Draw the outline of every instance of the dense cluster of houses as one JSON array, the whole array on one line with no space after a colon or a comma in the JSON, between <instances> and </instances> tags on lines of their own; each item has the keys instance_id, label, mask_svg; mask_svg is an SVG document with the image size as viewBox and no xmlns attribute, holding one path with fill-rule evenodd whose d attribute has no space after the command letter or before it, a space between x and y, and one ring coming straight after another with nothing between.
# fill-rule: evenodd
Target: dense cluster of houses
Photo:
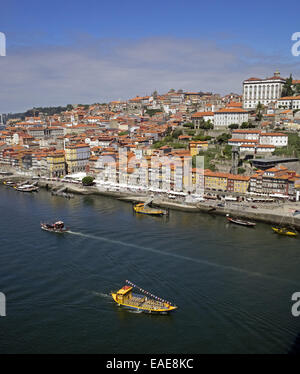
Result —
<instances>
[{"instance_id":1,"label":"dense cluster of houses","mask_svg":"<svg viewBox=\"0 0 300 374\"><path fill-rule=\"evenodd\" d=\"M75 106L71 109L54 115L39 114L22 120L17 118L8 121L4 130L0 131L0 168L6 170L18 170L27 171L39 176L56 177L82 172L92 175L98 180L115 182L120 184L127 183L145 188L155 180L157 189L181 191L187 182L193 191L199 184L207 190L238 193L279 194L291 197L295 195L297 181L300 176L295 172L284 169L261 171L249 176L218 172L196 167L191 167L188 176L185 171L186 163L192 164L193 157L209 149L209 141L193 140L191 136L183 134L178 137L178 143L183 146L174 148L168 145L153 147L155 143L160 141L187 123L193 123L196 129L207 123L214 129L225 129L228 133L228 127L233 124L240 126L255 118L255 112L243 107L243 96L231 94L222 97L216 94L199 92L187 92L171 90L162 96L155 92L151 96L137 97L124 101L113 101L107 104L96 104L88 106ZM288 136L284 131L279 132L270 129L280 122L280 127L297 120L291 110L279 106L291 105L286 100L273 101L263 115L261 128L240 128L232 129L228 144L250 154L270 154L278 147L285 147L288 143ZM252 91L250 89L246 91L249 98ZM296 97L291 99L298 106ZM126 154L126 160L121 156Z\"/></svg>"}]
</instances>

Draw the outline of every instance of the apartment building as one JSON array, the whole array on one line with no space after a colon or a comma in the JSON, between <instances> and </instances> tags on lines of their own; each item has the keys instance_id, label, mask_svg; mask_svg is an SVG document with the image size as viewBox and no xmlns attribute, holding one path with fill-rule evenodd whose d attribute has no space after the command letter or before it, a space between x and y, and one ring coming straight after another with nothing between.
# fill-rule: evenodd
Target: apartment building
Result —
<instances>
[{"instance_id":1,"label":"apartment building","mask_svg":"<svg viewBox=\"0 0 300 374\"><path fill-rule=\"evenodd\" d=\"M88 163L90 156L90 148L87 144L83 143L80 144L68 145L65 148L65 158L67 166L67 172L70 173L74 173L84 171Z\"/></svg>"},{"instance_id":2,"label":"apartment building","mask_svg":"<svg viewBox=\"0 0 300 374\"><path fill-rule=\"evenodd\" d=\"M246 110L239 108L222 108L214 113L214 127L217 128L228 128L228 126L232 124L236 124L240 125L244 122L248 122L249 118L248 110L247 112Z\"/></svg>"}]
</instances>

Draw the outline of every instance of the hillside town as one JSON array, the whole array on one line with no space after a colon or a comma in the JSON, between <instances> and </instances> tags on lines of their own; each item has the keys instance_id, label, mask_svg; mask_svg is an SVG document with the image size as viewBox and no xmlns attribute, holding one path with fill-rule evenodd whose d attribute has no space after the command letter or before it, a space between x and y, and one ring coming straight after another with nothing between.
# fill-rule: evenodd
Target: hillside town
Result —
<instances>
[{"instance_id":1,"label":"hillside town","mask_svg":"<svg viewBox=\"0 0 300 374\"><path fill-rule=\"evenodd\" d=\"M32 111L32 116L18 117L10 116L0 131L0 171L27 175L32 177L59 180L80 180L85 176L92 176L96 185L116 190L120 187L147 192L152 191L173 194L194 193L201 190L209 197L221 193L234 196L262 196L298 201L300 197L300 171L298 159L300 152L300 81L281 77L278 71L270 78L247 78L242 84L242 95L231 93L223 96L209 92L187 92L171 89L166 93L153 92L150 96L137 96L124 101L114 101L89 105L68 105L66 110L50 114L44 111ZM185 170L186 161L192 165L187 176ZM202 156L202 165L196 163L197 156ZM203 176L197 179L197 171ZM186 190L186 178L190 181Z\"/></svg>"}]
</instances>

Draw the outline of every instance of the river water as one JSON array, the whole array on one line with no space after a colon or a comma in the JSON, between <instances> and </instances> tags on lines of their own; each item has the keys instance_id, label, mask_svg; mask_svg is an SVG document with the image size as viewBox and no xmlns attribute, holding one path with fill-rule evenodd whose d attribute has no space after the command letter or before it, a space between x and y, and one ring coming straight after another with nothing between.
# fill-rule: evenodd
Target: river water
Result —
<instances>
[{"instance_id":1,"label":"river water","mask_svg":"<svg viewBox=\"0 0 300 374\"><path fill-rule=\"evenodd\" d=\"M226 223L225 218L202 214L171 211L169 219L133 214L131 204L104 197L78 196L70 200L53 196L44 190L33 194L22 193L0 185L0 291L6 294L6 317L0 317L0 353L288 353L299 349L300 319L291 315L292 294L300 290L300 239L277 236L268 225L258 224L255 229ZM177 304L179 309L170 315L152 315L127 311L117 306L109 295L110 291L122 287L127 279L152 293ZM40 221L53 221L61 218L72 231L61 235L40 230Z\"/></svg>"}]
</instances>

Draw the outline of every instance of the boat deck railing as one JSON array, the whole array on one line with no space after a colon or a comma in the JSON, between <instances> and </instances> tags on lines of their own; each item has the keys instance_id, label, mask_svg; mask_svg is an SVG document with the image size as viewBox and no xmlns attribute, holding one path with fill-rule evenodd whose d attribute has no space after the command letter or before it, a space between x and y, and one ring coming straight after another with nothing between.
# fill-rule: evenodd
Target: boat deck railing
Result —
<instances>
[{"instance_id":1,"label":"boat deck railing","mask_svg":"<svg viewBox=\"0 0 300 374\"><path fill-rule=\"evenodd\" d=\"M130 299L130 304L134 305L134 306L152 309L168 309L165 305L164 303L151 299L147 299L146 297L132 296Z\"/></svg>"}]
</instances>

